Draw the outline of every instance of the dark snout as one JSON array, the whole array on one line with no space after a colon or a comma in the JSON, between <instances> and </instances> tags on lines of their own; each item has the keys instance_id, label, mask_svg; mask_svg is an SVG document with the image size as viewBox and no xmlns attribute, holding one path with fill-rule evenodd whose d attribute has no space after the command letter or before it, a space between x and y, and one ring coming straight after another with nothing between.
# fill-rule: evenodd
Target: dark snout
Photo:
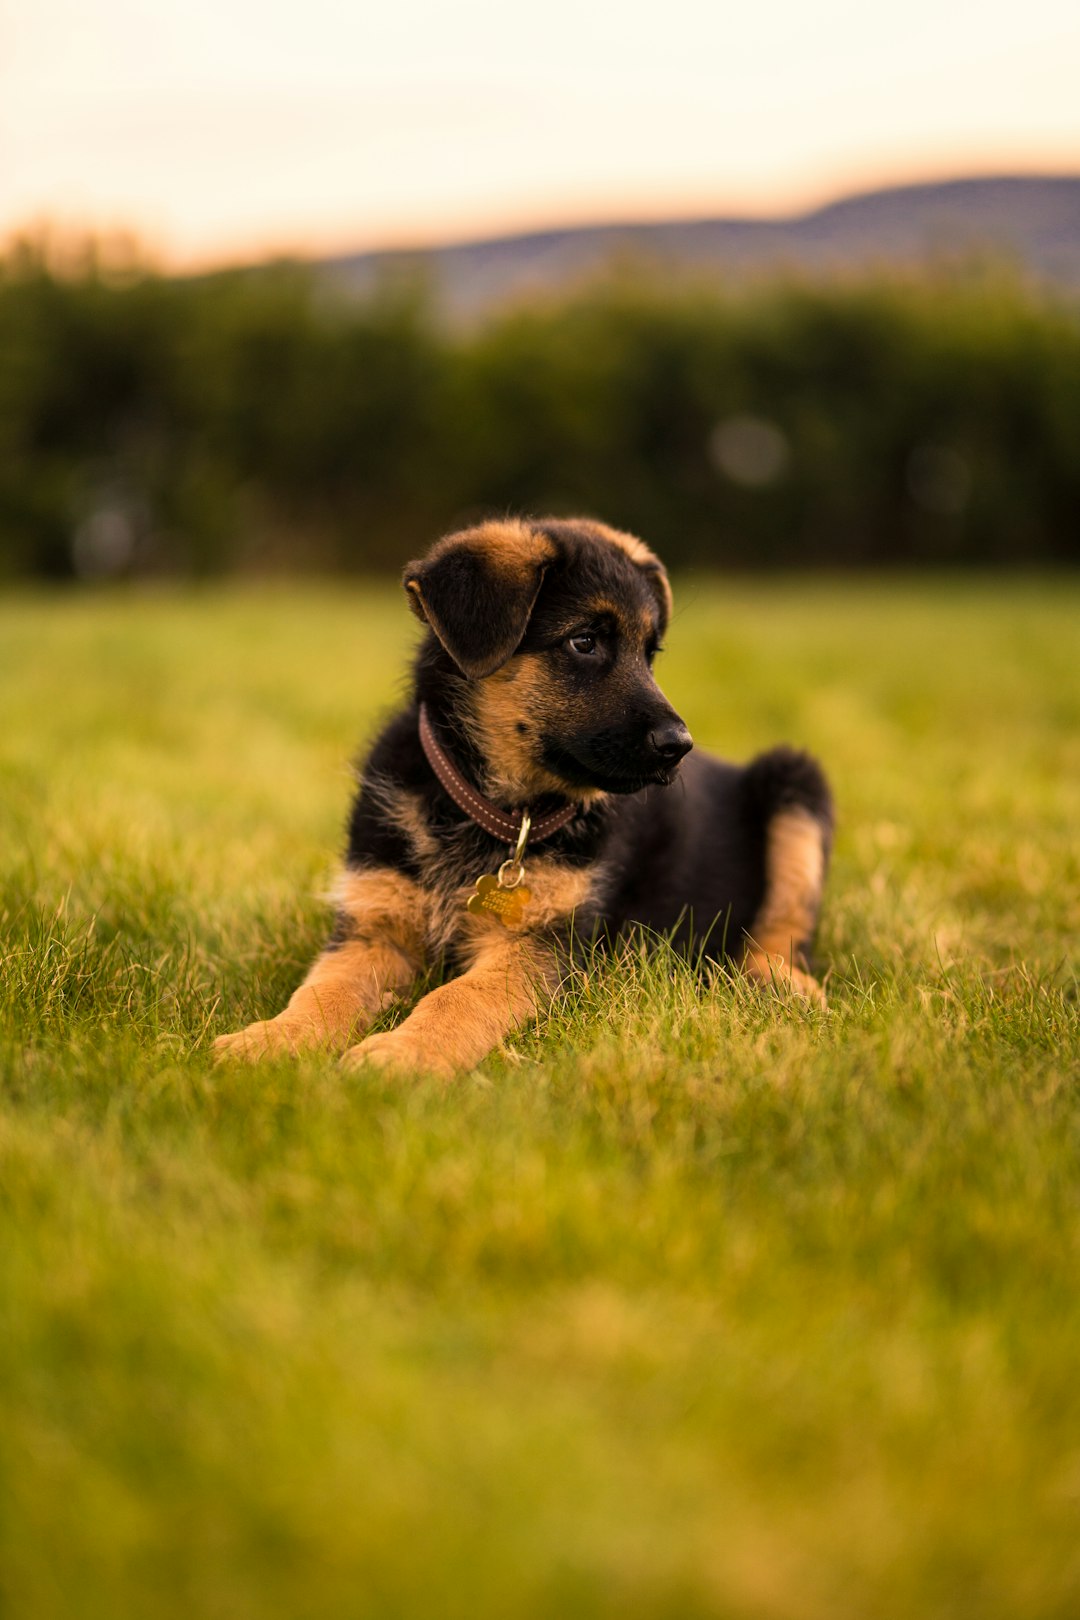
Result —
<instances>
[{"instance_id":1,"label":"dark snout","mask_svg":"<svg viewBox=\"0 0 1080 1620\"><path fill-rule=\"evenodd\" d=\"M615 792L632 792L650 784L669 784L673 778L680 762L693 746L687 726L661 697L661 707L650 701L637 708L603 717L600 727L576 738L573 753L578 767L584 767L590 784Z\"/></svg>"},{"instance_id":2,"label":"dark snout","mask_svg":"<svg viewBox=\"0 0 1080 1620\"><path fill-rule=\"evenodd\" d=\"M646 739L646 747L650 752L656 769L664 771L673 770L678 763L693 747L691 735L679 717L675 716L648 731Z\"/></svg>"},{"instance_id":3,"label":"dark snout","mask_svg":"<svg viewBox=\"0 0 1080 1620\"><path fill-rule=\"evenodd\" d=\"M587 727L545 740L545 762L569 784L596 787L612 793L632 793L650 785L670 784L682 759L692 749L692 739L686 726L650 676L631 685L628 681L609 689L606 702L597 702Z\"/></svg>"}]
</instances>

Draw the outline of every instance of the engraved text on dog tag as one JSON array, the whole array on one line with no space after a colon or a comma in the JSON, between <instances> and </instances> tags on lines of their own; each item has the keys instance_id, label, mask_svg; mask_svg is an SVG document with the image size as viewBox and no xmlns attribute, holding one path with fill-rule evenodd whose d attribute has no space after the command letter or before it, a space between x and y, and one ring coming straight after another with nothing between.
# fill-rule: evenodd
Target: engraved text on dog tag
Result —
<instances>
[{"instance_id":1,"label":"engraved text on dog tag","mask_svg":"<svg viewBox=\"0 0 1080 1620\"><path fill-rule=\"evenodd\" d=\"M467 901L467 910L474 916L492 916L506 926L520 923L532 893L519 881L513 888L502 884L501 875L485 874L477 879L474 892Z\"/></svg>"}]
</instances>

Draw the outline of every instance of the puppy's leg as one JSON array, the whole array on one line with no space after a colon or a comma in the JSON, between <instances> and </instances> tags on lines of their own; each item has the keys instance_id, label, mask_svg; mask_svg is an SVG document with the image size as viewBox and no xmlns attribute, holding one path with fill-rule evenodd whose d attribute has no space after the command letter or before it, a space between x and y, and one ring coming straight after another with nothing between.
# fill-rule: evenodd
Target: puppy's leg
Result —
<instances>
[{"instance_id":1,"label":"puppy's leg","mask_svg":"<svg viewBox=\"0 0 1080 1620\"><path fill-rule=\"evenodd\" d=\"M555 949L533 938L509 936L482 942L468 971L424 996L410 1015L396 1029L368 1037L346 1054L346 1064L358 1067L370 1064L408 1072L419 1071L447 1076L477 1064L515 1027L536 1017L548 1004L559 979Z\"/></svg>"},{"instance_id":2,"label":"puppy's leg","mask_svg":"<svg viewBox=\"0 0 1080 1620\"><path fill-rule=\"evenodd\" d=\"M273 1019L258 1021L237 1032L218 1037L214 1043L215 1057L254 1061L262 1057L296 1053L306 1048L344 1049L357 1030L366 1026L394 994L409 985L419 967L392 944L356 941L325 950L314 963L300 987L294 993L284 1010Z\"/></svg>"},{"instance_id":3,"label":"puppy's leg","mask_svg":"<svg viewBox=\"0 0 1080 1620\"><path fill-rule=\"evenodd\" d=\"M748 933L741 965L743 972L755 980L792 990L824 1006L824 991L805 969L805 952L814 934L822 893L826 860L824 831L818 819L803 806L792 806L775 813L768 826L766 838L766 888L763 901Z\"/></svg>"},{"instance_id":4,"label":"puppy's leg","mask_svg":"<svg viewBox=\"0 0 1080 1620\"><path fill-rule=\"evenodd\" d=\"M284 1010L273 1019L258 1021L237 1032L219 1037L214 1044L215 1057L249 1061L316 1048L340 1051L372 1022L388 1001L413 981L424 962L424 897L418 886L401 874L388 870L346 871L334 891L338 906L337 940L321 953Z\"/></svg>"}]
</instances>

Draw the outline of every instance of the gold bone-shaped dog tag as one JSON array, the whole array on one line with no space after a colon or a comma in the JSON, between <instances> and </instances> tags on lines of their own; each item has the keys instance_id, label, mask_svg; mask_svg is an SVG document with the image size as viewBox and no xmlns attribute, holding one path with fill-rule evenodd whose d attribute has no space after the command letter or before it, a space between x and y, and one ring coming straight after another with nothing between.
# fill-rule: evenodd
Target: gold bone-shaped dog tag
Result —
<instances>
[{"instance_id":1,"label":"gold bone-shaped dog tag","mask_svg":"<svg viewBox=\"0 0 1080 1620\"><path fill-rule=\"evenodd\" d=\"M470 914L477 916L493 916L506 927L520 922L531 896L530 890L520 883L515 887L510 888L502 886L495 874L485 874L476 880L475 891L468 899L466 908Z\"/></svg>"}]
</instances>

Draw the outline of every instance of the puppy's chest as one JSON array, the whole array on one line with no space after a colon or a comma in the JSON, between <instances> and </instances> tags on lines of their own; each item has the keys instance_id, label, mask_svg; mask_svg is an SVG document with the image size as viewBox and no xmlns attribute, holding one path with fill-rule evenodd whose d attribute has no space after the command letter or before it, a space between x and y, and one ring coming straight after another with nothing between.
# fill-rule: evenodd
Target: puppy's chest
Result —
<instances>
[{"instance_id":1,"label":"puppy's chest","mask_svg":"<svg viewBox=\"0 0 1080 1620\"><path fill-rule=\"evenodd\" d=\"M498 874L500 862L498 852L493 860L482 854L469 860L446 858L421 862L421 886L424 891L428 946L434 953L478 936L523 935L556 928L592 900L595 874L539 854L525 859L522 880L512 887L500 884Z\"/></svg>"},{"instance_id":2,"label":"puppy's chest","mask_svg":"<svg viewBox=\"0 0 1080 1620\"><path fill-rule=\"evenodd\" d=\"M424 895L429 950L436 953L478 935L500 936L524 934L556 927L594 899L598 874L594 867L573 866L541 849L526 849L520 882L512 883L515 872L499 876L500 868L513 854L478 836L471 827L436 829L415 803L408 805L398 824L406 831Z\"/></svg>"}]
</instances>

